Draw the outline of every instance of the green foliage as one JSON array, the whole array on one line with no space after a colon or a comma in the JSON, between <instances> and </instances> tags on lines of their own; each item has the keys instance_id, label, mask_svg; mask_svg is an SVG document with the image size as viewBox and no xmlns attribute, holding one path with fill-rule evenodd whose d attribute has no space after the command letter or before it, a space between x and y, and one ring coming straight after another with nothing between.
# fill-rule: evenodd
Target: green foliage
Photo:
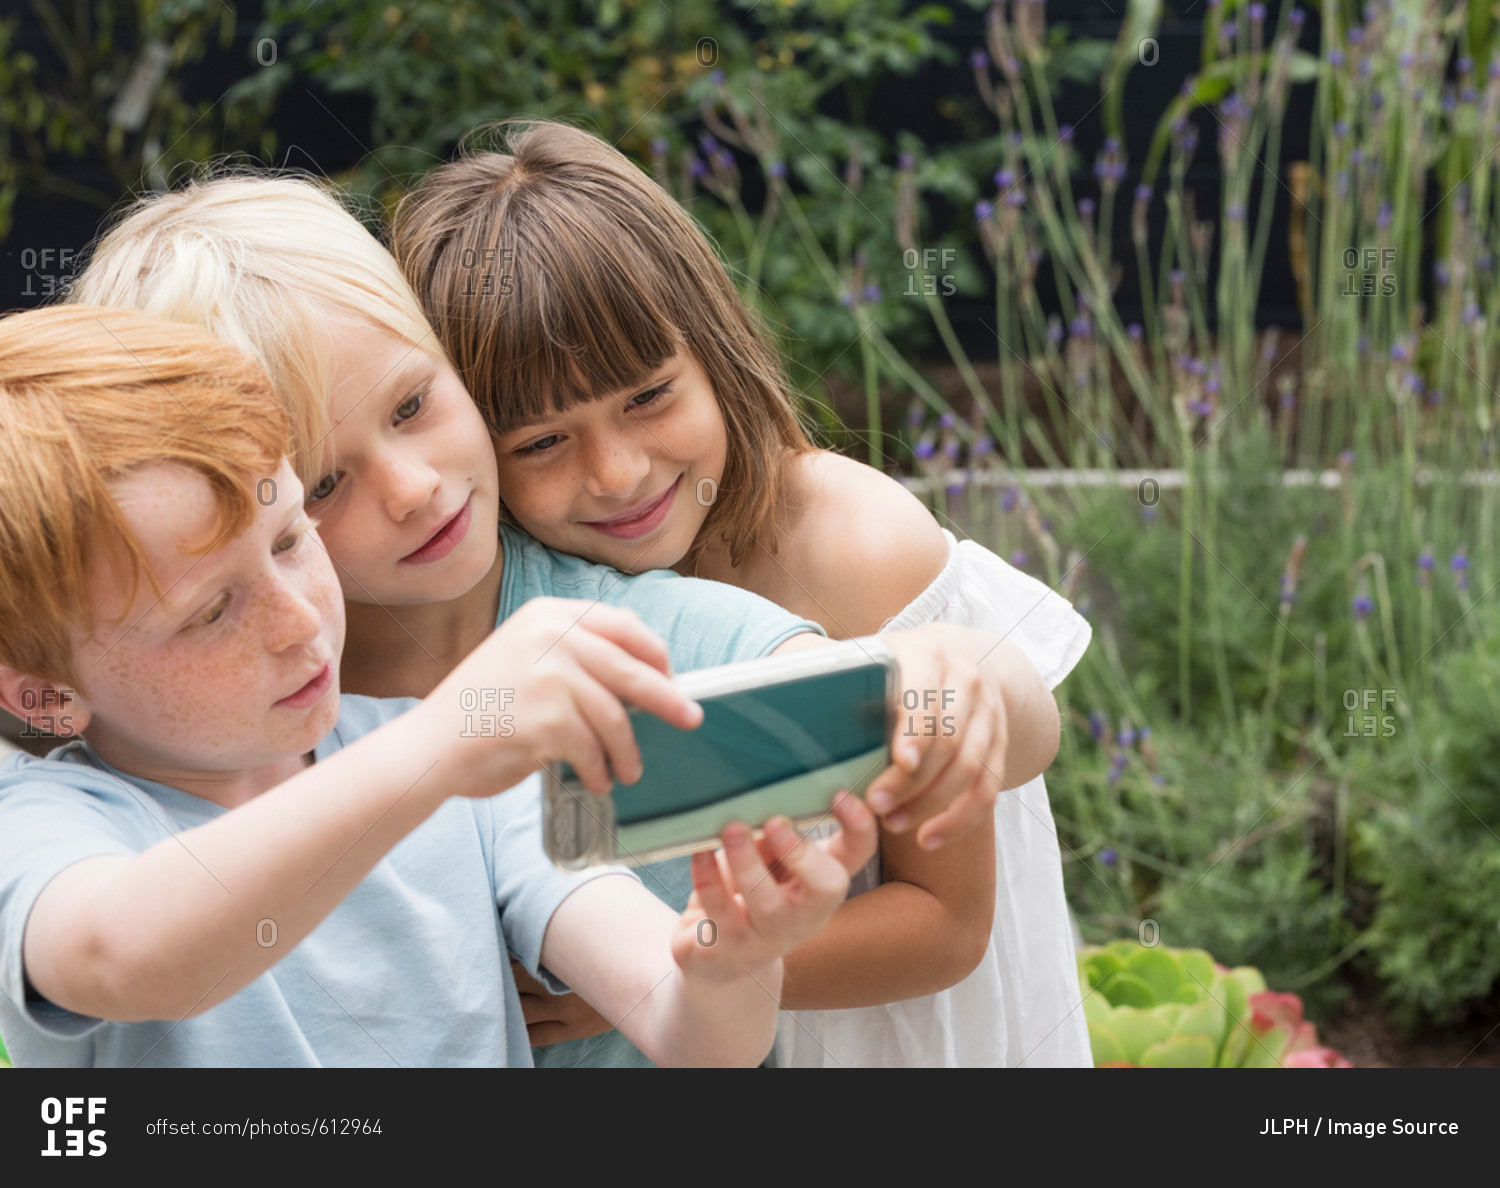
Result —
<instances>
[{"instance_id":1,"label":"green foliage","mask_svg":"<svg viewBox=\"0 0 1500 1188\"><path fill-rule=\"evenodd\" d=\"M142 0L117 5L106 0L58 7L48 0L30 0L57 68L45 70L33 55L11 49L20 19L0 20L0 124L7 132L0 140L0 239L9 233L12 206L19 192L78 199L106 211L124 194L164 186L178 168L229 150L271 151L275 139L262 127L269 107L251 90L243 87L214 99L188 101L181 92L180 74L202 59L211 46L228 46L236 24L234 6L215 0ZM107 171L109 186L92 185L65 177L56 169L59 159L94 161Z\"/></svg>"}]
</instances>

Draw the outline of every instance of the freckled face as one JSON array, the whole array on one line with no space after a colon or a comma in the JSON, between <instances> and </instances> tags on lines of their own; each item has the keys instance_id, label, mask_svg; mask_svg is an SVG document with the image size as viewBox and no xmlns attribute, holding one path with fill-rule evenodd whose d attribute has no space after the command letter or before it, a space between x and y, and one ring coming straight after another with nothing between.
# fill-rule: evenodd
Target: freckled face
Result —
<instances>
[{"instance_id":1,"label":"freckled face","mask_svg":"<svg viewBox=\"0 0 1500 1188\"><path fill-rule=\"evenodd\" d=\"M673 567L686 555L711 510L727 457L727 435L723 416L708 377L692 352L682 347L637 389L583 404L498 437L495 442L501 500L523 529L550 547L630 572Z\"/></svg>"},{"instance_id":2,"label":"freckled face","mask_svg":"<svg viewBox=\"0 0 1500 1188\"><path fill-rule=\"evenodd\" d=\"M307 511L317 519L321 537L334 560L346 599L357 604L408 605L450 600L467 592L492 568L498 548L498 505L494 457L482 418L454 369L402 338L359 318L331 323L327 337L332 363L331 408L334 467L307 491Z\"/></svg>"},{"instance_id":3,"label":"freckled face","mask_svg":"<svg viewBox=\"0 0 1500 1188\"><path fill-rule=\"evenodd\" d=\"M92 575L91 596L96 619L92 632L76 632L73 643L86 731L98 751L131 770L166 768L210 772L239 772L309 752L336 724L339 708L338 660L344 636L343 605L333 567L302 508L302 488L285 461L274 477L278 499L259 509L250 528L202 555L188 549L212 537L216 506L206 478L175 464L143 467L111 485L112 494L166 593L159 599L144 574L131 604L123 604L128 587L115 564L100 564Z\"/></svg>"}]
</instances>

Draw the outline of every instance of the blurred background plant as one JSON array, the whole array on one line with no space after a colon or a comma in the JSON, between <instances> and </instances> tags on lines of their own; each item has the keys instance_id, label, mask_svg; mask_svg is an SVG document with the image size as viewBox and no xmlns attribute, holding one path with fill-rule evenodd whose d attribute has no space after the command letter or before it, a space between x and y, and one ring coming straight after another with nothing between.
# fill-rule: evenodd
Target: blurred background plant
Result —
<instances>
[{"instance_id":1,"label":"blurred background plant","mask_svg":"<svg viewBox=\"0 0 1500 1188\"><path fill-rule=\"evenodd\" d=\"M827 441L904 477L941 519L1061 590L1093 620L1095 645L1061 693L1069 730L1049 778L1071 900L1090 941L1132 934L1147 920L1167 944L1200 947L1329 1013L1352 986L1375 990L1408 1026L1500 1020L1500 749L1489 726L1500 707L1494 454L1500 74L1490 8L1447 0L1329 0L1313 5L1132 0L1116 12L1030 0L862 0L417 2L267 0L258 13L241 4L234 61L214 56L225 4L81 5L44 23L96 55L66 84L23 53L8 54L0 195L46 192L61 153L110 161L100 205L226 150L273 160L274 128L326 126L346 147L329 172L379 210L479 124L520 114L565 117L601 132L656 175L707 228L787 356L805 409ZM171 47L141 116L110 123L155 43ZM208 106L183 98L190 65L206 55L220 67Z\"/></svg>"}]
</instances>

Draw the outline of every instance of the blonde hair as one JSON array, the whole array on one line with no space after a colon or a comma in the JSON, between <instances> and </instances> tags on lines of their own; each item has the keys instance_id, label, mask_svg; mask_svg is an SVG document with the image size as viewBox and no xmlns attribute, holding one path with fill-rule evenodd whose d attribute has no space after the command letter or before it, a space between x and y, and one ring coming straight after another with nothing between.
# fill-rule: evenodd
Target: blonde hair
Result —
<instances>
[{"instance_id":1,"label":"blonde hair","mask_svg":"<svg viewBox=\"0 0 1500 1188\"><path fill-rule=\"evenodd\" d=\"M15 670L75 685L70 631L92 625L88 584L102 544L123 546L132 574L127 604L134 600L142 570L159 594L162 589L110 492L109 484L137 467L163 462L187 467L208 480L217 506L216 524L200 550L248 528L257 513L256 483L275 473L285 452L289 424L276 405L265 373L250 357L205 332L127 310L64 305L0 317L0 624L0 662Z\"/></svg>"},{"instance_id":2,"label":"blonde hair","mask_svg":"<svg viewBox=\"0 0 1500 1188\"><path fill-rule=\"evenodd\" d=\"M500 434L559 409L637 387L682 345L691 350L709 378L727 427L728 453L719 496L687 558L692 561L716 537L725 540L736 563L758 536L770 552L775 550L785 464L792 454L812 449L796 413L782 367L704 234L675 200L606 141L565 124L536 122L502 126L504 152L475 152L433 170L396 208L391 249L492 432Z\"/></svg>"},{"instance_id":3,"label":"blonde hair","mask_svg":"<svg viewBox=\"0 0 1500 1188\"><path fill-rule=\"evenodd\" d=\"M437 360L445 356L418 303L388 251L340 201L331 188L300 177L227 175L194 182L175 192L147 197L130 207L99 242L68 300L85 304L131 307L174 321L201 326L254 357L263 365L292 426L289 457L302 482L310 488L327 468L331 454L328 402L331 380L325 339L331 310L356 315L414 344Z\"/></svg>"}]
</instances>

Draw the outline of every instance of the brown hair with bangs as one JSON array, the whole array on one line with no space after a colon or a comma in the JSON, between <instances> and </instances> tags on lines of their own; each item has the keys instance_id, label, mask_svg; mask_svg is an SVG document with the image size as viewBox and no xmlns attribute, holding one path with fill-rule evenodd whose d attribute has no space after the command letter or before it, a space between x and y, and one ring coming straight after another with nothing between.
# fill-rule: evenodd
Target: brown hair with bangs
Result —
<instances>
[{"instance_id":1,"label":"brown hair with bangs","mask_svg":"<svg viewBox=\"0 0 1500 1188\"><path fill-rule=\"evenodd\" d=\"M785 374L705 235L673 198L607 142L578 129L549 121L500 126L502 151L471 151L429 173L400 203L393 219L392 250L455 367L494 433L499 435L577 403L631 392L682 345L692 351L708 377L725 420L729 448L719 496L688 556L691 561L708 542L722 537L735 564L757 538L774 552L784 465L791 454L813 449L791 400Z\"/></svg>"},{"instance_id":2,"label":"brown hair with bangs","mask_svg":"<svg viewBox=\"0 0 1500 1188\"><path fill-rule=\"evenodd\" d=\"M208 480L217 506L216 524L199 546L205 554L221 538L232 538L252 524L258 511L256 483L277 471L291 436L289 420L275 400L266 373L246 355L202 330L136 312L78 305L49 307L0 317L0 623L0 664L34 676L75 685L71 629L92 627L88 582L102 545L121 549L133 573L127 606L143 570L159 595L163 590L110 491L110 483L140 466L163 463L185 466Z\"/></svg>"}]
</instances>

